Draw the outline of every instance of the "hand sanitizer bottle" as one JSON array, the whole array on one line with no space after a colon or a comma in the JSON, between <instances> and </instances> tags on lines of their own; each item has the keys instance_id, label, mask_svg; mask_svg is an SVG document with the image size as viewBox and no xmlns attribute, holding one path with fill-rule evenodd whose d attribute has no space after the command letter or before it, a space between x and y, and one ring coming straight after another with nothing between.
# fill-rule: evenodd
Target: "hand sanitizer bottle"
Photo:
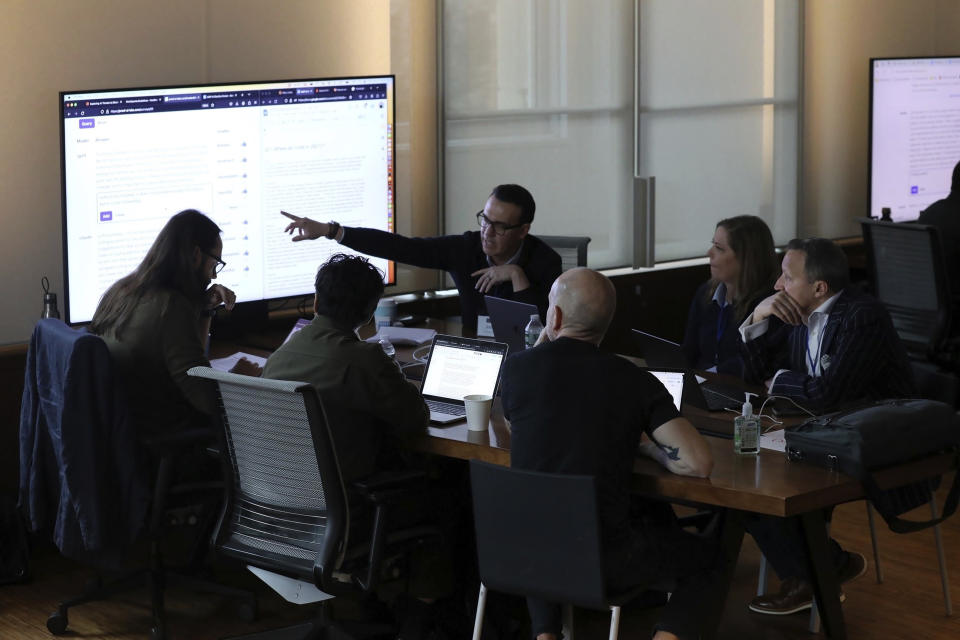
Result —
<instances>
[{"instance_id":1,"label":"hand sanitizer bottle","mask_svg":"<svg viewBox=\"0 0 960 640\"><path fill-rule=\"evenodd\" d=\"M745 393L746 399L742 406L742 414L736 417L734 421L734 445L735 453L741 455L757 455L759 451L759 418L753 414L753 408L749 398L756 395L752 393Z\"/></svg>"}]
</instances>

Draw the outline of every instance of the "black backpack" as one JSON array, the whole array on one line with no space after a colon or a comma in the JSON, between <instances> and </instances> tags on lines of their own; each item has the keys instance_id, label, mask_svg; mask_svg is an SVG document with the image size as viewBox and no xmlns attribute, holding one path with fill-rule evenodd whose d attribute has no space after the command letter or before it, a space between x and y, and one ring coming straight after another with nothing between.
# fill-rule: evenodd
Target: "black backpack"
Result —
<instances>
[{"instance_id":1,"label":"black backpack","mask_svg":"<svg viewBox=\"0 0 960 640\"><path fill-rule=\"evenodd\" d=\"M21 515L15 501L8 496L0 495L0 584L7 584L27 581L30 576L30 554L26 529Z\"/></svg>"}]
</instances>

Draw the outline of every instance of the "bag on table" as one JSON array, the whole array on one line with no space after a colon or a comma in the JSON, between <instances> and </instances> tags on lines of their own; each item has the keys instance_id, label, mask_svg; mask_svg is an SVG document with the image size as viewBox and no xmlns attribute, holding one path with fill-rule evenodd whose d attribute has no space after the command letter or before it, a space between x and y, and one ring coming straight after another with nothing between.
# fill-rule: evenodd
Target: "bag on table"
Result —
<instances>
[{"instance_id":1,"label":"bag on table","mask_svg":"<svg viewBox=\"0 0 960 640\"><path fill-rule=\"evenodd\" d=\"M922 522L903 520L898 516L932 499L932 492L939 484L939 475L932 484L928 479L891 489L881 490L873 473L886 467L906 462L939 452L952 451L956 457L960 443L960 420L952 406L938 401L917 399L882 401L813 418L785 432L786 452L789 460L807 462L844 473L860 480L868 498L893 531L900 533L915 531L937 524L953 514L960 500L960 471L956 475L940 517Z\"/></svg>"}]
</instances>

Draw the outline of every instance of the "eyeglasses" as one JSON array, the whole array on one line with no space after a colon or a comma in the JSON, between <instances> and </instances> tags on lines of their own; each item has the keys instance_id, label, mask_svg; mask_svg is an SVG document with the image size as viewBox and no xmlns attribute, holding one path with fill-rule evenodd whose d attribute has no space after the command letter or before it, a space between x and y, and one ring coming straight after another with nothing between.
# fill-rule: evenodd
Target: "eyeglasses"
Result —
<instances>
[{"instance_id":1,"label":"eyeglasses","mask_svg":"<svg viewBox=\"0 0 960 640\"><path fill-rule=\"evenodd\" d=\"M476 215L477 222L481 229L492 227L495 235L499 236L504 235L507 231L518 228L526 224L521 222L521 223L510 225L500 222L496 222L492 221L485 215L483 211L479 211Z\"/></svg>"},{"instance_id":2,"label":"eyeglasses","mask_svg":"<svg viewBox=\"0 0 960 640\"><path fill-rule=\"evenodd\" d=\"M202 253L210 258L214 259L217 263L214 269L214 273L218 274L222 271L226 264L220 257L216 256L211 253L201 250Z\"/></svg>"}]
</instances>

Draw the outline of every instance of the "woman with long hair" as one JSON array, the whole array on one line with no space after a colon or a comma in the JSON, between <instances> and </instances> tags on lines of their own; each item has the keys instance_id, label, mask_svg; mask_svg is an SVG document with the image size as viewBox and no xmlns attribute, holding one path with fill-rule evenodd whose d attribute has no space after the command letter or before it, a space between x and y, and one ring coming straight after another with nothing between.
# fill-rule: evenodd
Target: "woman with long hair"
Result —
<instances>
[{"instance_id":1,"label":"woman with long hair","mask_svg":"<svg viewBox=\"0 0 960 640\"><path fill-rule=\"evenodd\" d=\"M196 210L185 210L173 216L163 228L141 262L133 272L113 284L102 297L89 328L90 332L103 336L113 357L120 379L124 380L132 418L145 433L154 433L199 424L207 424L216 407L215 392L209 381L188 377L185 372L193 366L210 366L205 351L213 310L222 304L231 309L235 301L235 294L221 284L210 284L223 266L221 231L213 221Z\"/></svg>"},{"instance_id":2,"label":"woman with long hair","mask_svg":"<svg viewBox=\"0 0 960 640\"><path fill-rule=\"evenodd\" d=\"M743 371L738 327L757 303L773 291L773 286L780 272L771 233L765 222L757 216L743 215L724 219L718 223L707 255L709 259L711 278L699 288L690 306L683 347L688 360L694 368L741 376Z\"/></svg>"}]
</instances>

